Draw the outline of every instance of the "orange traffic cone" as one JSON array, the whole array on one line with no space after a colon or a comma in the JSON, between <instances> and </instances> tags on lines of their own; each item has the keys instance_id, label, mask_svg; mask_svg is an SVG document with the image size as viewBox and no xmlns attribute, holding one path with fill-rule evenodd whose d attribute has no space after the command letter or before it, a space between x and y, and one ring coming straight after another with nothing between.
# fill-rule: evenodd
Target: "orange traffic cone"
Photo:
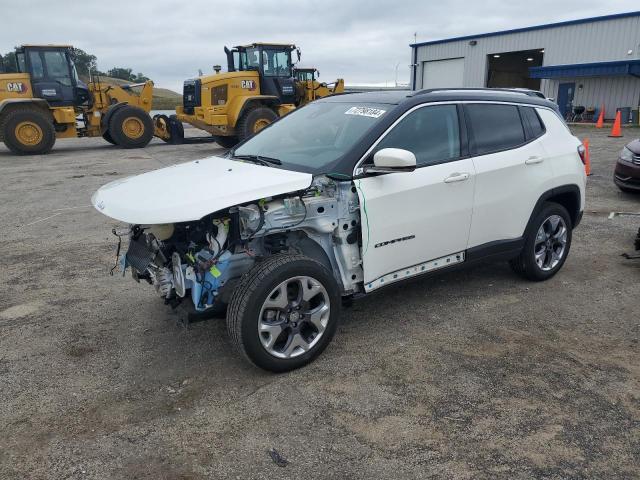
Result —
<instances>
[{"instance_id":1,"label":"orange traffic cone","mask_svg":"<svg viewBox=\"0 0 640 480\"><path fill-rule=\"evenodd\" d=\"M589 139L585 138L583 142L583 145L585 149L584 160L585 168L585 172L587 176L591 176L591 165L590 158Z\"/></svg>"},{"instance_id":2,"label":"orange traffic cone","mask_svg":"<svg viewBox=\"0 0 640 480\"><path fill-rule=\"evenodd\" d=\"M596 128L603 128L604 120L604 105L602 105L601 108L599 116L596 124Z\"/></svg>"},{"instance_id":3,"label":"orange traffic cone","mask_svg":"<svg viewBox=\"0 0 640 480\"><path fill-rule=\"evenodd\" d=\"M616 115L615 119L611 133L607 136L615 138L622 137L621 124L621 113L619 110L616 114Z\"/></svg>"}]
</instances>

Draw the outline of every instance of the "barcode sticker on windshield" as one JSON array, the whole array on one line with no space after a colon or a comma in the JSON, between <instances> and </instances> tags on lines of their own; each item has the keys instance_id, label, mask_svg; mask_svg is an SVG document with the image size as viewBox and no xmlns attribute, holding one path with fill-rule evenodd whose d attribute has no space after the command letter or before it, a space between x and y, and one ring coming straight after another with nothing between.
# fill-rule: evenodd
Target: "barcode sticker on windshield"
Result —
<instances>
[{"instance_id":1,"label":"barcode sticker on windshield","mask_svg":"<svg viewBox=\"0 0 640 480\"><path fill-rule=\"evenodd\" d=\"M380 118L386 111L386 110L374 108L366 107L351 107L344 113L349 115L366 116L364 117Z\"/></svg>"}]
</instances>

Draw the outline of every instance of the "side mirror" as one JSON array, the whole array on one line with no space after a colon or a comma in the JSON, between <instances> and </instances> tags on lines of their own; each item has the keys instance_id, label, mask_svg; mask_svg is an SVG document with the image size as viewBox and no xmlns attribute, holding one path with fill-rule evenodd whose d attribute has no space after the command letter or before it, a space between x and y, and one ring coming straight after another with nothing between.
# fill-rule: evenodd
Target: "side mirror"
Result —
<instances>
[{"instance_id":1,"label":"side mirror","mask_svg":"<svg viewBox=\"0 0 640 480\"><path fill-rule=\"evenodd\" d=\"M380 150L374 154L373 161L373 165L364 166L364 173L382 173L405 172L410 172L415 170L416 166L416 157L411 151L395 148L386 148Z\"/></svg>"}]
</instances>

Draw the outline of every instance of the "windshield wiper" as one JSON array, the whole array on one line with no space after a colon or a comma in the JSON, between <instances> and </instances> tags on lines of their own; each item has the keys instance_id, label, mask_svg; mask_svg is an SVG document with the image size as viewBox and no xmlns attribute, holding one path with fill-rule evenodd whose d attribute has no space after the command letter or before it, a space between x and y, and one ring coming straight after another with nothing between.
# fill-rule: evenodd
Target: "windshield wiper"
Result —
<instances>
[{"instance_id":1,"label":"windshield wiper","mask_svg":"<svg viewBox=\"0 0 640 480\"><path fill-rule=\"evenodd\" d=\"M257 155L233 155L232 158L258 162L266 166L271 165L282 165L282 163L279 159Z\"/></svg>"}]
</instances>

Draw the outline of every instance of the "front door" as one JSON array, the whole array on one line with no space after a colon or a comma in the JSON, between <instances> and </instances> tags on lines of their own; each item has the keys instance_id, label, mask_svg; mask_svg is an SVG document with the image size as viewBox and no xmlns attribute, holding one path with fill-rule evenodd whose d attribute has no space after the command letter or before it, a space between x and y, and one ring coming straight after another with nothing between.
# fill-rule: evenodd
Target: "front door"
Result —
<instances>
[{"instance_id":1,"label":"front door","mask_svg":"<svg viewBox=\"0 0 640 480\"><path fill-rule=\"evenodd\" d=\"M362 250L365 290L370 291L386 284L436 268L463 261L471 223L475 173L472 159L462 157L458 111L456 105L433 105L420 107L409 113L376 145L373 152L386 148L402 148L414 153L417 160L417 170L407 173L396 173L368 176L355 181L359 196L362 222L363 240Z\"/></svg>"},{"instance_id":2,"label":"front door","mask_svg":"<svg viewBox=\"0 0 640 480\"><path fill-rule=\"evenodd\" d=\"M575 90L575 83L561 83L558 88L558 92L557 101L560 111L564 117L571 111L573 103Z\"/></svg>"}]
</instances>

